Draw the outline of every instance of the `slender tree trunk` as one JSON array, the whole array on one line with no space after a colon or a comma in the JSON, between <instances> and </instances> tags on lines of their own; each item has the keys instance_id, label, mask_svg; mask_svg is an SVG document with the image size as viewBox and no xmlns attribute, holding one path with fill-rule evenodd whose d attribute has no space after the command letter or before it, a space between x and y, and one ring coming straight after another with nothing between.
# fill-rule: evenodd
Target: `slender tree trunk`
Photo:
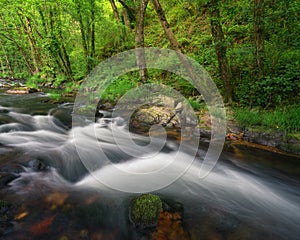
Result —
<instances>
[{"instance_id":1,"label":"slender tree trunk","mask_svg":"<svg viewBox=\"0 0 300 240\"><path fill-rule=\"evenodd\" d=\"M123 8L122 13L123 20L125 25L128 29L132 29L128 14L127 9Z\"/></svg>"},{"instance_id":2,"label":"slender tree trunk","mask_svg":"<svg viewBox=\"0 0 300 240\"><path fill-rule=\"evenodd\" d=\"M29 36L30 36L34 52L35 52L37 64L39 68L43 66L43 62L39 51L38 48L36 39L34 35L32 26L30 18L26 17L27 27Z\"/></svg>"},{"instance_id":3,"label":"slender tree trunk","mask_svg":"<svg viewBox=\"0 0 300 240\"><path fill-rule=\"evenodd\" d=\"M119 0L119 1L123 7L125 9L126 9L129 21L132 22L136 22L136 9L135 9L131 7L127 4L126 3L124 0ZM143 1L145 0L138 0L138 2ZM140 6L139 3L138 6Z\"/></svg>"},{"instance_id":4,"label":"slender tree trunk","mask_svg":"<svg viewBox=\"0 0 300 240\"><path fill-rule=\"evenodd\" d=\"M11 78L14 78L14 74L13 69L10 63L9 59L7 55L7 53L4 47L3 46L1 39L0 38L0 43L2 50L2 51L4 54L4 56L7 68L8 68L10 75ZM5 72L3 68L3 65L1 60L2 69L3 73Z\"/></svg>"},{"instance_id":5,"label":"slender tree trunk","mask_svg":"<svg viewBox=\"0 0 300 240\"><path fill-rule=\"evenodd\" d=\"M28 71L31 75L34 75L34 68L30 62L31 62L30 58L27 53L25 49L17 42L15 38L8 29L6 21L0 16L0 18L2 21L5 28L6 34L7 32L7 36L4 34L2 34L3 36L14 43L15 45L19 50L27 67ZM18 32L18 33L21 37L23 34L20 30L19 25L18 27L15 23L15 27ZM15 20L14 22L16 22Z\"/></svg>"},{"instance_id":6,"label":"slender tree trunk","mask_svg":"<svg viewBox=\"0 0 300 240\"><path fill-rule=\"evenodd\" d=\"M171 28L166 18L163 10L159 1L160 0L153 0L151 1L159 19L162 27L170 42L172 49L178 52L182 52L181 51L179 44L175 38L175 37Z\"/></svg>"},{"instance_id":7,"label":"slender tree trunk","mask_svg":"<svg viewBox=\"0 0 300 240\"><path fill-rule=\"evenodd\" d=\"M197 76L195 76L190 63L187 59L182 53L180 46L176 39L172 30L167 20L159 0L153 0L151 1L159 19L162 27L163 28L165 33L169 40L172 49L177 52L177 55L182 65L185 69L188 75L193 81L197 81ZM205 89L202 90L205 91Z\"/></svg>"},{"instance_id":8,"label":"slender tree trunk","mask_svg":"<svg viewBox=\"0 0 300 240\"><path fill-rule=\"evenodd\" d=\"M63 35L61 27L61 20L59 15L58 18L57 22L58 26L58 37L60 48L61 55L61 59L65 68L66 75L67 75L70 80L74 81L71 64L70 61L69 56L66 49L64 42Z\"/></svg>"},{"instance_id":9,"label":"slender tree trunk","mask_svg":"<svg viewBox=\"0 0 300 240\"><path fill-rule=\"evenodd\" d=\"M264 69L263 71L264 65L264 21L263 17L264 13L264 0L254 0L254 33L255 53L255 62L256 74L257 78L260 78L264 76Z\"/></svg>"},{"instance_id":10,"label":"slender tree trunk","mask_svg":"<svg viewBox=\"0 0 300 240\"><path fill-rule=\"evenodd\" d=\"M50 20L50 32L52 41L51 45L51 50L54 55L60 69L64 74L66 76L71 80L73 81L74 79L72 75L72 70L70 62L69 57L64 44L64 40L62 34L60 18L59 13L54 14L52 8L49 12Z\"/></svg>"},{"instance_id":11,"label":"slender tree trunk","mask_svg":"<svg viewBox=\"0 0 300 240\"><path fill-rule=\"evenodd\" d=\"M26 33L27 37L27 41L30 47L30 52L33 65L34 69L34 74L37 74L39 71L39 66L36 54L37 51L35 50L36 48L36 44L34 40L33 39L33 34L29 19L26 17L25 16L26 24L23 20L21 15L19 13L19 19L22 25L23 25L24 31Z\"/></svg>"},{"instance_id":12,"label":"slender tree trunk","mask_svg":"<svg viewBox=\"0 0 300 240\"><path fill-rule=\"evenodd\" d=\"M90 50L89 54L88 65L87 69L89 73L93 68L94 66L95 47L95 0L91 0L91 23L90 40Z\"/></svg>"},{"instance_id":13,"label":"slender tree trunk","mask_svg":"<svg viewBox=\"0 0 300 240\"><path fill-rule=\"evenodd\" d=\"M138 7L136 21L136 31L135 38L136 56L136 60L139 70L139 74L141 82L147 82L147 71L145 59L144 44L144 21L146 9L148 4L149 0L142 0L139 6Z\"/></svg>"},{"instance_id":14,"label":"slender tree trunk","mask_svg":"<svg viewBox=\"0 0 300 240\"><path fill-rule=\"evenodd\" d=\"M232 104L232 98L233 88L231 82L231 72L228 64L228 60L226 54L226 48L224 40L224 35L220 21L219 2L219 0L213 0L210 2L211 28L212 34L215 46L216 53L217 57L222 80L224 87L224 97L225 97L224 101L229 104Z\"/></svg>"},{"instance_id":15,"label":"slender tree trunk","mask_svg":"<svg viewBox=\"0 0 300 240\"><path fill-rule=\"evenodd\" d=\"M80 26L81 38L82 45L84 54L84 56L86 63L86 73L90 72L89 71L89 66L88 60L89 56L88 52L87 35L85 29L86 29L84 25L81 10L81 6L79 2L77 1L76 0L76 5L78 18Z\"/></svg>"},{"instance_id":16,"label":"slender tree trunk","mask_svg":"<svg viewBox=\"0 0 300 240\"><path fill-rule=\"evenodd\" d=\"M7 31L8 36L4 35L6 34L1 34L1 35L14 43L14 44L19 50L22 56L28 71L31 75L34 75L34 71L30 63L30 60L29 60L26 52L22 46L15 40L14 36L13 36L8 32Z\"/></svg>"},{"instance_id":17,"label":"slender tree trunk","mask_svg":"<svg viewBox=\"0 0 300 240\"><path fill-rule=\"evenodd\" d=\"M114 15L117 22L120 22L120 18L117 7L114 0L110 0L110 2Z\"/></svg>"}]
</instances>

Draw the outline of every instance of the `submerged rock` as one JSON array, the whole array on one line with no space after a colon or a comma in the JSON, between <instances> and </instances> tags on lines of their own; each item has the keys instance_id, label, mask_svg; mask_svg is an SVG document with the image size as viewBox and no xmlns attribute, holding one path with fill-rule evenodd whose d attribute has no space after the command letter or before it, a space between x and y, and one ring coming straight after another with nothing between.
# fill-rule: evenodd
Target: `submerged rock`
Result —
<instances>
[{"instance_id":1,"label":"submerged rock","mask_svg":"<svg viewBox=\"0 0 300 240\"><path fill-rule=\"evenodd\" d=\"M160 213L158 221L156 230L153 232L152 236L152 240L189 240L190 238L189 234L188 234L183 227L182 222L182 217L179 212L172 213L165 211L164 211Z\"/></svg>"},{"instance_id":2,"label":"submerged rock","mask_svg":"<svg viewBox=\"0 0 300 240\"><path fill-rule=\"evenodd\" d=\"M159 216L163 209L162 205L163 205L161 200L157 195L149 194L144 194L134 199L131 206L130 211L130 219L136 227L146 228L155 226L157 223Z\"/></svg>"}]
</instances>

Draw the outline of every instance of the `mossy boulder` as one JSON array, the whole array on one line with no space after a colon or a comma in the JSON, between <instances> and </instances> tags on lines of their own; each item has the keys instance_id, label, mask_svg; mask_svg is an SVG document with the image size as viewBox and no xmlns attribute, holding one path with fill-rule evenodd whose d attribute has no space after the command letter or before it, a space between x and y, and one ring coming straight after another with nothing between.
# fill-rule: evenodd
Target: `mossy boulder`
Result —
<instances>
[{"instance_id":1,"label":"mossy boulder","mask_svg":"<svg viewBox=\"0 0 300 240\"><path fill-rule=\"evenodd\" d=\"M132 201L130 212L130 218L132 222L133 222L135 226L144 228L148 227L152 227L156 225L157 223L160 212L162 212L163 208L163 204L161 200L157 195L149 194L143 194Z\"/></svg>"}]
</instances>

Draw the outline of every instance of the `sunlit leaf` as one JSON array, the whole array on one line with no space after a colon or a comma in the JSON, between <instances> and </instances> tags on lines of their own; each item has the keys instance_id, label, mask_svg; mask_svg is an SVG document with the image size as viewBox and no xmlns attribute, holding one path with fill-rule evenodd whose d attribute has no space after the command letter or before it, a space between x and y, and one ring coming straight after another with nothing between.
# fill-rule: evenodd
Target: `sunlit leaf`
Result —
<instances>
[{"instance_id":1,"label":"sunlit leaf","mask_svg":"<svg viewBox=\"0 0 300 240\"><path fill-rule=\"evenodd\" d=\"M23 212L19 214L16 216L15 215L15 220L19 220L27 216L29 213L25 211L26 212Z\"/></svg>"}]
</instances>

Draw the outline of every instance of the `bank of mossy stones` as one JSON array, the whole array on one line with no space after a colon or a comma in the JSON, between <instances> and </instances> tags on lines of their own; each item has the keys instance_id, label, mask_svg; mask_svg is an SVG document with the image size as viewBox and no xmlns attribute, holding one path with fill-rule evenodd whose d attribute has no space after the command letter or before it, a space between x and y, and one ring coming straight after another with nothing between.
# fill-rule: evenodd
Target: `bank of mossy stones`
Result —
<instances>
[{"instance_id":1,"label":"bank of mossy stones","mask_svg":"<svg viewBox=\"0 0 300 240\"><path fill-rule=\"evenodd\" d=\"M136 227L146 228L147 227L152 227L156 226L160 212L161 213L163 209L162 204L163 206L163 204L159 196L151 194L144 194L134 199L131 205L130 212L130 218Z\"/></svg>"}]
</instances>

